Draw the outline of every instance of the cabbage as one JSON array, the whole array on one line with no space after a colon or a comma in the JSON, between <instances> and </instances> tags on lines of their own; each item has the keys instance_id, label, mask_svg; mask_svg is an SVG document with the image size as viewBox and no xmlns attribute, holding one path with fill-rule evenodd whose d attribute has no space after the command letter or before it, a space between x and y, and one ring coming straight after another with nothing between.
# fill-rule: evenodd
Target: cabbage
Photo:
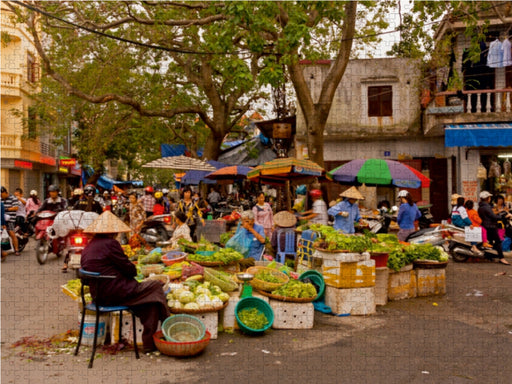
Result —
<instances>
[{"instance_id":1,"label":"cabbage","mask_svg":"<svg viewBox=\"0 0 512 384\"><path fill-rule=\"evenodd\" d=\"M210 288L210 284L211 286L210 282L206 281L203 283L202 282L202 286L205 288Z\"/></svg>"},{"instance_id":2,"label":"cabbage","mask_svg":"<svg viewBox=\"0 0 512 384\"><path fill-rule=\"evenodd\" d=\"M226 302L229 301L230 297L228 293L222 292L217 296L222 302Z\"/></svg>"},{"instance_id":3,"label":"cabbage","mask_svg":"<svg viewBox=\"0 0 512 384\"><path fill-rule=\"evenodd\" d=\"M175 303L175 300L171 299L169 300L168 301L168 307L173 308Z\"/></svg>"},{"instance_id":4,"label":"cabbage","mask_svg":"<svg viewBox=\"0 0 512 384\"><path fill-rule=\"evenodd\" d=\"M192 292L188 291L184 291L179 294L178 299L182 304L186 304L194 301L194 295Z\"/></svg>"},{"instance_id":5,"label":"cabbage","mask_svg":"<svg viewBox=\"0 0 512 384\"><path fill-rule=\"evenodd\" d=\"M166 297L168 301L169 300L174 300L175 298L173 293L171 292L169 292Z\"/></svg>"},{"instance_id":6,"label":"cabbage","mask_svg":"<svg viewBox=\"0 0 512 384\"><path fill-rule=\"evenodd\" d=\"M176 301L175 299L173 308L178 309L182 309L183 307L183 306L177 299Z\"/></svg>"},{"instance_id":7,"label":"cabbage","mask_svg":"<svg viewBox=\"0 0 512 384\"><path fill-rule=\"evenodd\" d=\"M212 300L212 302L211 302L214 308L218 308L223 306L223 302L222 301L219 297L215 296Z\"/></svg>"},{"instance_id":8,"label":"cabbage","mask_svg":"<svg viewBox=\"0 0 512 384\"><path fill-rule=\"evenodd\" d=\"M211 285L209 289L212 295L216 296L223 292L222 291L221 288L216 285Z\"/></svg>"},{"instance_id":9,"label":"cabbage","mask_svg":"<svg viewBox=\"0 0 512 384\"><path fill-rule=\"evenodd\" d=\"M210 294L210 293L209 289L202 286L198 286L195 290L195 294L198 295L205 294L209 296Z\"/></svg>"},{"instance_id":10,"label":"cabbage","mask_svg":"<svg viewBox=\"0 0 512 384\"><path fill-rule=\"evenodd\" d=\"M203 294L201 294L197 296L195 302L202 308L207 307L212 305L212 300L209 295Z\"/></svg>"},{"instance_id":11,"label":"cabbage","mask_svg":"<svg viewBox=\"0 0 512 384\"><path fill-rule=\"evenodd\" d=\"M193 302L185 304L184 309L187 309L196 310L200 309L199 305L196 303Z\"/></svg>"}]
</instances>

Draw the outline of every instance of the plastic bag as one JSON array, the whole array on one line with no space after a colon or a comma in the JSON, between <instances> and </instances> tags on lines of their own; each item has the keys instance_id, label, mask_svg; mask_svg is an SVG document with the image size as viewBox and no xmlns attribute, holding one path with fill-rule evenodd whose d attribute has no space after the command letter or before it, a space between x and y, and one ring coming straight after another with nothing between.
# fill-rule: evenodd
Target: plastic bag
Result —
<instances>
[{"instance_id":1,"label":"plastic bag","mask_svg":"<svg viewBox=\"0 0 512 384\"><path fill-rule=\"evenodd\" d=\"M2 245L9 244L10 242L10 237L6 229L2 229L1 238L1 243Z\"/></svg>"},{"instance_id":2,"label":"plastic bag","mask_svg":"<svg viewBox=\"0 0 512 384\"><path fill-rule=\"evenodd\" d=\"M225 248L231 248L239 252L245 256L243 257L248 257L250 251L252 240L252 236L246 236L247 231L243 229L239 223L235 234L232 238L227 241Z\"/></svg>"}]
</instances>

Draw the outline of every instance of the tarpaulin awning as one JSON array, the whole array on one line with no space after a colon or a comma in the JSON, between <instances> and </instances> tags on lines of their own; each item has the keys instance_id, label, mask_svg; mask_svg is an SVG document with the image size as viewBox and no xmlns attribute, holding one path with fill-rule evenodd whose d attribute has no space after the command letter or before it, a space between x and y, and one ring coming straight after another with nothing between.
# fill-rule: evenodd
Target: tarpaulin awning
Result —
<instances>
[{"instance_id":1,"label":"tarpaulin awning","mask_svg":"<svg viewBox=\"0 0 512 384\"><path fill-rule=\"evenodd\" d=\"M197 185L201 182L208 184L214 184L215 182L214 180L206 179L206 175L210 174L212 171L191 170L187 172L181 179L181 184L186 185ZM220 169L227 166L227 165L221 162L213 160L208 160L207 163L216 169Z\"/></svg>"},{"instance_id":2,"label":"tarpaulin awning","mask_svg":"<svg viewBox=\"0 0 512 384\"><path fill-rule=\"evenodd\" d=\"M123 185L130 184L134 186L138 186L142 187L143 183L142 181L124 181L114 180L106 176L103 175L98 178L97 185L98 186L104 189L111 190L113 189L114 185Z\"/></svg>"},{"instance_id":3,"label":"tarpaulin awning","mask_svg":"<svg viewBox=\"0 0 512 384\"><path fill-rule=\"evenodd\" d=\"M484 123L480 124L461 124L445 125L445 147L481 147L512 146L512 123Z\"/></svg>"}]
</instances>

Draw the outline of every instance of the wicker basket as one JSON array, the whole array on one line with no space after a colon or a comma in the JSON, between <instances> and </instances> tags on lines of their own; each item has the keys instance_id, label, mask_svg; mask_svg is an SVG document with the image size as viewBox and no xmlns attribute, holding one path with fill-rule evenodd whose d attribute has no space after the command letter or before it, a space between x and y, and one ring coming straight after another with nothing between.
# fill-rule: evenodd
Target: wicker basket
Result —
<instances>
[{"instance_id":1,"label":"wicker basket","mask_svg":"<svg viewBox=\"0 0 512 384\"><path fill-rule=\"evenodd\" d=\"M231 292L237 289L238 286L237 283L231 280L227 281L219 278L220 275L225 276L228 274L208 268L204 268L204 275L205 281L211 282L211 283L216 285L221 288L225 292Z\"/></svg>"},{"instance_id":2,"label":"wicker basket","mask_svg":"<svg viewBox=\"0 0 512 384\"><path fill-rule=\"evenodd\" d=\"M414 268L419 269L442 269L447 267L449 261L441 262L426 260L416 260L414 261L413 262Z\"/></svg>"},{"instance_id":3,"label":"wicker basket","mask_svg":"<svg viewBox=\"0 0 512 384\"><path fill-rule=\"evenodd\" d=\"M196 317L186 314L179 314L168 317L162 324L162 331L165 338L168 341L179 343L197 341L201 340L204 336L206 329L201 320ZM181 336L186 336L193 339L185 341L180 339Z\"/></svg>"},{"instance_id":4,"label":"wicker basket","mask_svg":"<svg viewBox=\"0 0 512 384\"><path fill-rule=\"evenodd\" d=\"M175 307L170 308L170 312L174 314L185 314L194 315L208 313L214 312L218 312L223 309L224 309L228 306L229 302L229 301L226 302L222 304L224 305L217 307L207 307L198 309L194 309L174 308Z\"/></svg>"},{"instance_id":5,"label":"wicker basket","mask_svg":"<svg viewBox=\"0 0 512 384\"><path fill-rule=\"evenodd\" d=\"M259 273L258 272L264 271L268 272L281 281L278 283L273 283L264 281L256 278L256 277L251 280L250 283L254 288L259 290L272 292L288 282L290 278L285 274L275 269L268 268L257 266L248 268L246 272L255 276Z\"/></svg>"},{"instance_id":6,"label":"wicker basket","mask_svg":"<svg viewBox=\"0 0 512 384\"><path fill-rule=\"evenodd\" d=\"M317 296L310 298L296 298L277 295L265 291L259 290L257 290L259 294L270 298L276 300L285 302L302 303L307 303L312 302L316 300L318 296Z\"/></svg>"},{"instance_id":7,"label":"wicker basket","mask_svg":"<svg viewBox=\"0 0 512 384\"><path fill-rule=\"evenodd\" d=\"M204 337L200 340L192 342L174 342L166 341L161 330L153 335L155 345L160 352L166 355L171 356L192 356L196 355L204 350L210 341L211 335L208 331L206 331Z\"/></svg>"}]
</instances>

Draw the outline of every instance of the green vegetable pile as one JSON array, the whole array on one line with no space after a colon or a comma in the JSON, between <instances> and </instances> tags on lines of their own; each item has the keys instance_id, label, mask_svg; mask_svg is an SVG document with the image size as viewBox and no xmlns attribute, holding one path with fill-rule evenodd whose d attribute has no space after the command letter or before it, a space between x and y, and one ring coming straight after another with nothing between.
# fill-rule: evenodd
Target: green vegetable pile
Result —
<instances>
[{"instance_id":1,"label":"green vegetable pile","mask_svg":"<svg viewBox=\"0 0 512 384\"><path fill-rule=\"evenodd\" d=\"M162 257L161 253L157 252L153 252L153 253L143 256L139 258L139 263L142 264L156 264L161 262L161 257Z\"/></svg>"},{"instance_id":2,"label":"green vegetable pile","mask_svg":"<svg viewBox=\"0 0 512 384\"><path fill-rule=\"evenodd\" d=\"M293 298L313 298L317 296L317 292L314 286L310 283L304 283L298 280L290 279L289 282L280 287L271 293L275 295Z\"/></svg>"},{"instance_id":3,"label":"green vegetable pile","mask_svg":"<svg viewBox=\"0 0 512 384\"><path fill-rule=\"evenodd\" d=\"M282 281L278 278L274 276L271 272L264 270L262 270L257 273L256 273L255 277L256 279L271 283L282 283Z\"/></svg>"},{"instance_id":4,"label":"green vegetable pile","mask_svg":"<svg viewBox=\"0 0 512 384\"><path fill-rule=\"evenodd\" d=\"M232 232L226 232L220 235L220 243L224 245L228 242L228 240L235 234Z\"/></svg>"},{"instance_id":5,"label":"green vegetable pile","mask_svg":"<svg viewBox=\"0 0 512 384\"><path fill-rule=\"evenodd\" d=\"M269 322L265 315L256 308L246 308L238 311L238 317L241 322L247 327L255 330L262 329L266 326Z\"/></svg>"},{"instance_id":6,"label":"green vegetable pile","mask_svg":"<svg viewBox=\"0 0 512 384\"><path fill-rule=\"evenodd\" d=\"M243 259L243 255L239 252L231 248L224 248L220 249L210 256L197 254L188 254L187 259L191 261L206 262L221 262L224 264L229 264L236 261Z\"/></svg>"},{"instance_id":7,"label":"green vegetable pile","mask_svg":"<svg viewBox=\"0 0 512 384\"><path fill-rule=\"evenodd\" d=\"M409 244L402 249L398 247L391 252L390 251L387 266L393 270L398 271L403 267L414 262L416 260L426 260L443 262L448 260L448 256L441 247L434 246L431 244Z\"/></svg>"}]
</instances>

